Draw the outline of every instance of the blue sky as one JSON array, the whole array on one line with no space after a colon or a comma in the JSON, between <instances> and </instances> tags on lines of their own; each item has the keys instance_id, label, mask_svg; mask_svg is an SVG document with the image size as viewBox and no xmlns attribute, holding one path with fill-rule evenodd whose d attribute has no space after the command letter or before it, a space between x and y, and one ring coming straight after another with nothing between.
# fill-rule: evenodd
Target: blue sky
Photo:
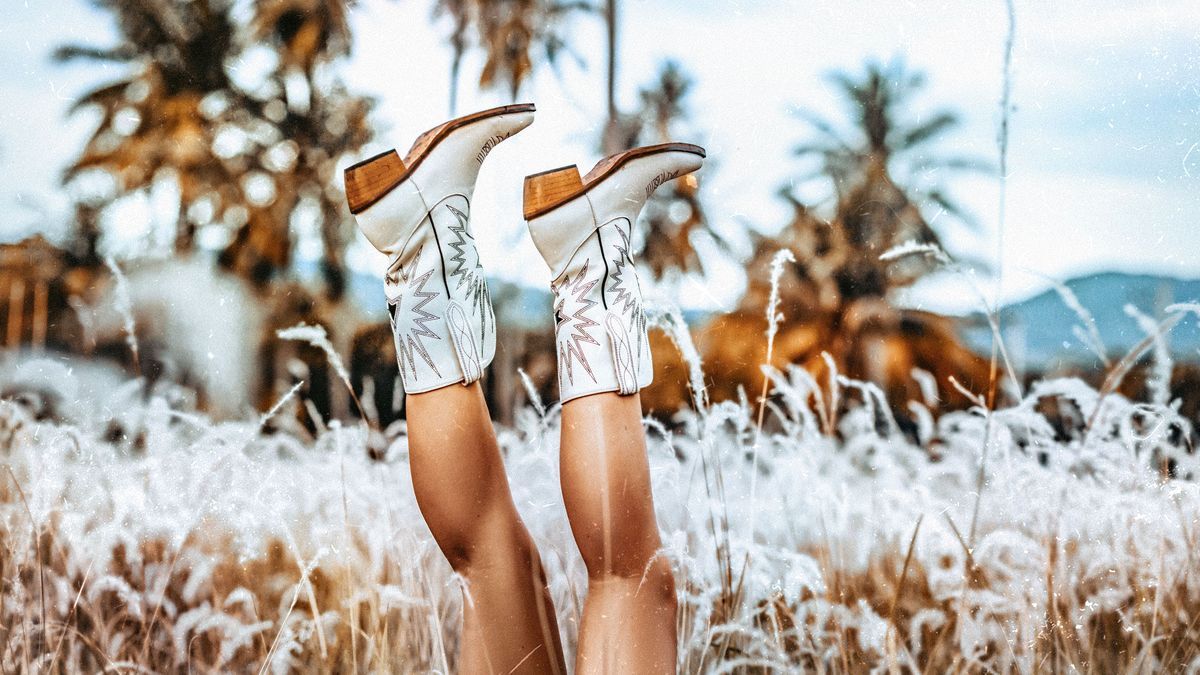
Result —
<instances>
[{"instance_id":1,"label":"blue sky","mask_svg":"<svg viewBox=\"0 0 1200 675\"><path fill-rule=\"evenodd\" d=\"M1032 272L1063 278L1106 268L1200 278L1200 105L1200 4L1192 0L1057 2L1018 0L1006 225L1003 235L1003 297L1022 297L1046 285ZM810 133L789 111L804 106L840 120L841 103L823 76L832 69L860 70L865 59L902 56L910 66L928 71L929 85L913 114L948 104L962 113L964 125L944 141L943 149L994 158L1005 19L1003 2L884 2L861 0L794 2L623 0L620 93L627 107L667 57L680 61L696 81L690 104L693 128L678 139L704 143L712 160L702 176L715 227L736 236L747 221L769 231L785 223L788 208L774 197L777 187L799 171L789 151ZM0 101L0 239L9 240L42 228L53 233L69 216L69 199L56 184L57 176L95 124L89 115L65 116L72 97L119 72L111 66L53 64L48 53L62 41L108 44L114 33L110 20L79 0L14 0L5 4L0 32ZM597 159L593 142L603 117L603 33L598 20L582 17L568 29L583 67L566 58L559 72L541 71L518 98L537 101L536 125L495 151L485 166L475 204L477 233L485 265L498 276L543 285L547 280L520 218L520 180L525 174L570 163L588 167ZM406 149L417 133L442 121L447 113L449 52L443 41L448 26L432 23L426 0L363 0L353 14L356 48L341 72L354 89L378 96L378 140L361 155L396 146ZM953 180L950 191L982 221L977 232L945 222L949 248L994 261L997 253L999 181L992 175ZM170 193L121 207L112 217L118 252L136 250L159 213L170 215ZM700 306L728 307L736 301L740 279L735 263L718 263L710 282L685 284L684 293ZM943 278L922 283L906 297L913 304L951 311L979 306L962 281ZM471 56L463 66L460 112L508 102L504 92L475 91L480 60ZM374 252L360 242L350 258L365 270L379 266Z\"/></svg>"}]
</instances>

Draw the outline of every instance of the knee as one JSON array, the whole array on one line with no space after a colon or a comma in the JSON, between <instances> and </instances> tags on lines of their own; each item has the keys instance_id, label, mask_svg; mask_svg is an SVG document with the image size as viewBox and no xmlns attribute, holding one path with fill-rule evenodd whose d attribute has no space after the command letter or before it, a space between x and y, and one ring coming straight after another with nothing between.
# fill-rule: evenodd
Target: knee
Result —
<instances>
[{"instance_id":1,"label":"knee","mask_svg":"<svg viewBox=\"0 0 1200 675\"><path fill-rule=\"evenodd\" d=\"M499 564L524 567L532 566L537 556L536 548L532 538L515 512L509 514L508 509L498 508L493 512L480 517L459 520L455 524L445 526L434 532L435 539L453 569L459 574L468 575L472 569Z\"/></svg>"},{"instance_id":2,"label":"knee","mask_svg":"<svg viewBox=\"0 0 1200 675\"><path fill-rule=\"evenodd\" d=\"M474 552L478 547L477 541L478 535L475 521L460 509L435 506L427 500L421 504L425 522L440 550L456 572L463 573L473 557Z\"/></svg>"},{"instance_id":3,"label":"knee","mask_svg":"<svg viewBox=\"0 0 1200 675\"><path fill-rule=\"evenodd\" d=\"M454 571L460 574L465 574L470 565L472 558L473 544L468 536L459 536L457 532L450 536L435 537L442 552Z\"/></svg>"}]
</instances>

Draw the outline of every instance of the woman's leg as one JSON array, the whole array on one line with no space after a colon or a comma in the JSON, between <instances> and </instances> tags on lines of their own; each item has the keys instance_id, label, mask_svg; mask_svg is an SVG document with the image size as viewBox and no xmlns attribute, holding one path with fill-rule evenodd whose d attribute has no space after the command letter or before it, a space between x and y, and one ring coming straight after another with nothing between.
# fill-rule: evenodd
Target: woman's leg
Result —
<instances>
[{"instance_id":1,"label":"woman's leg","mask_svg":"<svg viewBox=\"0 0 1200 675\"><path fill-rule=\"evenodd\" d=\"M705 150L694 145L675 143L646 147L606 158L584 177L574 165L525 177L524 208L532 239L551 270L560 397L562 401L561 482L568 517L590 579L580 630L577 673L674 673L676 661L676 592L669 562L658 555L660 547L642 425L639 390L651 382L653 374L641 288L631 254L633 226L647 198L663 182L700 169Z\"/></svg>"},{"instance_id":2,"label":"woman's leg","mask_svg":"<svg viewBox=\"0 0 1200 675\"><path fill-rule=\"evenodd\" d=\"M468 386L454 385L406 397L411 471L417 503L437 543L453 567L467 581L459 673L566 673L554 610L537 550L513 503L492 423L479 385L477 381Z\"/></svg>"},{"instance_id":3,"label":"woman's leg","mask_svg":"<svg viewBox=\"0 0 1200 675\"><path fill-rule=\"evenodd\" d=\"M640 396L610 392L574 398L563 405L561 441L561 484L571 528L588 570L589 584L580 631L576 673L675 673L676 660L676 604L675 585L669 561L657 554L661 546L652 498L650 476L641 419Z\"/></svg>"}]
</instances>

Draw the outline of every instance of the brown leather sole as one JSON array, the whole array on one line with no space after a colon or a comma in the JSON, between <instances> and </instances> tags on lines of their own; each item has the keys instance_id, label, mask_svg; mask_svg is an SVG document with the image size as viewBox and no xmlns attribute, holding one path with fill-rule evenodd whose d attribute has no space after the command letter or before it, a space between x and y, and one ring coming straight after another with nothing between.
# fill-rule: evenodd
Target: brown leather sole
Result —
<instances>
[{"instance_id":1,"label":"brown leather sole","mask_svg":"<svg viewBox=\"0 0 1200 675\"><path fill-rule=\"evenodd\" d=\"M356 214L371 206L404 181L420 164L433 148L453 131L466 125L500 115L535 111L535 104L529 103L502 106L474 113L448 121L421 134L416 140L403 161L394 148L354 164L344 171L346 197L351 213Z\"/></svg>"},{"instance_id":2,"label":"brown leather sole","mask_svg":"<svg viewBox=\"0 0 1200 675\"><path fill-rule=\"evenodd\" d=\"M649 155L672 151L682 151L706 157L705 150L699 146L687 143L666 143L636 148L604 158L587 174L581 178L576 164L526 176L524 183L524 216L527 221L538 217L580 196L613 173L628 161Z\"/></svg>"}]
</instances>

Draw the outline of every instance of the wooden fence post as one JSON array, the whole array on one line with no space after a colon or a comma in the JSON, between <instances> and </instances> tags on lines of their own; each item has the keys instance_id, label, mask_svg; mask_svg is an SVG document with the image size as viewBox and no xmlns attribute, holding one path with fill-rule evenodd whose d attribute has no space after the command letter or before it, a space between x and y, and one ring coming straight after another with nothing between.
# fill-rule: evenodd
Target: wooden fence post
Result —
<instances>
[{"instance_id":1,"label":"wooden fence post","mask_svg":"<svg viewBox=\"0 0 1200 675\"><path fill-rule=\"evenodd\" d=\"M11 349L17 349L20 344L24 307L24 280L17 277L10 286L6 346Z\"/></svg>"},{"instance_id":2,"label":"wooden fence post","mask_svg":"<svg viewBox=\"0 0 1200 675\"><path fill-rule=\"evenodd\" d=\"M48 286L45 280L39 279L34 285L33 312L31 331L31 341L34 351L39 353L43 351L45 346L48 323Z\"/></svg>"}]
</instances>

